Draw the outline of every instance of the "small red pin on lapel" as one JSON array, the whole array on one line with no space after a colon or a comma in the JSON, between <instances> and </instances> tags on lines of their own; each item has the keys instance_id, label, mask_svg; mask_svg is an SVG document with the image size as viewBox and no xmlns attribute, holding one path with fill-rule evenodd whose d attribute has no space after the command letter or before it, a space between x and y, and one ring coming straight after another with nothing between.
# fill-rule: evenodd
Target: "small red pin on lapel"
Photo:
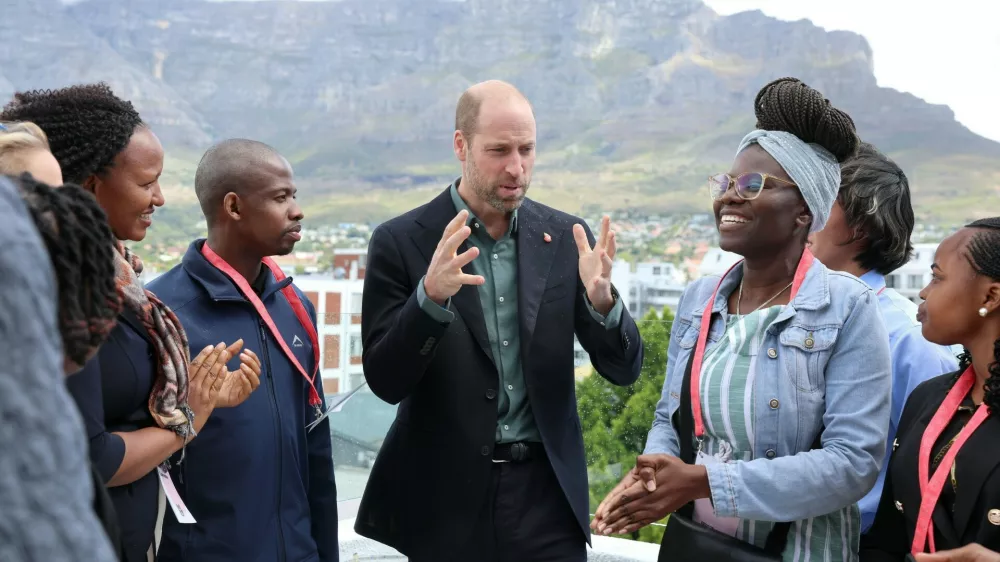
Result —
<instances>
[{"instance_id":1,"label":"small red pin on lapel","mask_svg":"<svg viewBox=\"0 0 1000 562\"><path fill-rule=\"evenodd\" d=\"M544 242L548 243L552 241L551 236L547 233L543 233L543 238Z\"/></svg>"}]
</instances>

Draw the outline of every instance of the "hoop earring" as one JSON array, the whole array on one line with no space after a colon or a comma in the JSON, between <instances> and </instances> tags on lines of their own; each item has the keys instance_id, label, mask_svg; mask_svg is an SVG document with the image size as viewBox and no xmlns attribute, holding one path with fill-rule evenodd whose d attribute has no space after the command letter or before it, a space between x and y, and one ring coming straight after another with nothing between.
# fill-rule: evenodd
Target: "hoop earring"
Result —
<instances>
[{"instance_id":1,"label":"hoop earring","mask_svg":"<svg viewBox=\"0 0 1000 562\"><path fill-rule=\"evenodd\" d=\"M978 311L979 315L982 317L986 317L988 311L986 307L981 307Z\"/></svg>"}]
</instances>

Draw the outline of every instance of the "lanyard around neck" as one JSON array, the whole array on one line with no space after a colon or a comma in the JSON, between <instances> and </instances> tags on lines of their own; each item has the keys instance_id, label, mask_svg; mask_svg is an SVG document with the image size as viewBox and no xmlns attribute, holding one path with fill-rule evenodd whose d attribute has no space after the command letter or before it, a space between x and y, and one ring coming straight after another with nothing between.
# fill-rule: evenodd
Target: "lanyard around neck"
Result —
<instances>
[{"instance_id":1,"label":"lanyard around neck","mask_svg":"<svg viewBox=\"0 0 1000 562\"><path fill-rule=\"evenodd\" d=\"M315 386L315 379L319 363L319 354L318 335L306 310L298 295L290 284L280 290L291 306L298 320L305 330L313 348L314 368L311 374L307 372L289 348L263 303L246 279L220 256L210 248L206 241L202 247L202 253L209 262L232 280L242 294L253 306L261 319L269 329L279 346L298 372L309 382L310 392L309 403L315 410L317 416L321 415L321 400ZM271 258L265 258L261 261L271 272L279 283L286 278L285 274Z\"/></svg>"},{"instance_id":2,"label":"lanyard around neck","mask_svg":"<svg viewBox=\"0 0 1000 562\"><path fill-rule=\"evenodd\" d=\"M731 271L742 264L744 260L740 260L726 271L717 285L703 312L691 369L690 384L691 405L695 428L695 436L700 439L704 434L704 423L702 417L700 395L700 373L704 356L711 319L713 307L721 285ZM809 249L805 247L794 274L789 301L796 296L814 259L813 255Z\"/></svg>"},{"instance_id":3,"label":"lanyard around neck","mask_svg":"<svg viewBox=\"0 0 1000 562\"><path fill-rule=\"evenodd\" d=\"M926 545L931 553L936 552L932 515L958 452L972 434L990 414L985 402L978 407L970 420L960 432L930 478L929 477L931 452L934 445L953 417L964 399L976 382L975 369L970 365L953 386L931 420L921 438L918 460L918 481L921 493L921 501L911 548L913 554L923 553Z\"/></svg>"}]
</instances>

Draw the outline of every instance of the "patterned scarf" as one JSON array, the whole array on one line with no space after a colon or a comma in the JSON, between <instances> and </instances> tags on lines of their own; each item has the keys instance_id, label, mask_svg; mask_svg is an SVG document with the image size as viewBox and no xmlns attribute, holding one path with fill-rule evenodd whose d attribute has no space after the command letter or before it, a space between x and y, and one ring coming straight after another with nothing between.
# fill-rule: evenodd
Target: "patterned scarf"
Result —
<instances>
[{"instance_id":1,"label":"patterned scarf","mask_svg":"<svg viewBox=\"0 0 1000 562\"><path fill-rule=\"evenodd\" d=\"M152 392L149 398L149 409L156 423L161 427L173 430L185 440L189 434L193 434L192 414L187 404L188 390L188 367L190 355L186 334L175 314L152 293L145 289L139 279L143 266L140 258L118 241L116 247L117 264L116 282L125 306L137 315L146 329L156 352L156 376Z\"/></svg>"}]
</instances>

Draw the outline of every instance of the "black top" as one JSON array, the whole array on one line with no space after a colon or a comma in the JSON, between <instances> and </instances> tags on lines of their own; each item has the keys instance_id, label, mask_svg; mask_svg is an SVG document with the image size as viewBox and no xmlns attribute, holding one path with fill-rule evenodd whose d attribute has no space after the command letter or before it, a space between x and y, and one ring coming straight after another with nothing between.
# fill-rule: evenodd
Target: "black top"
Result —
<instances>
[{"instance_id":1,"label":"black top","mask_svg":"<svg viewBox=\"0 0 1000 562\"><path fill-rule=\"evenodd\" d=\"M971 419L975 411L976 406L970 397L966 396L958 410L937 440L932 450L929 475L934 475L941 461L951 448L959 434ZM957 487L958 461L952 464L949 476L946 480L938 501L945 509L948 514L953 514Z\"/></svg>"},{"instance_id":2,"label":"black top","mask_svg":"<svg viewBox=\"0 0 1000 562\"><path fill-rule=\"evenodd\" d=\"M89 441L90 458L105 484L115 475L125 455L125 442L113 432L127 432L155 425L147 406L156 373L152 343L137 316L127 310L118 317L118 323L96 356L80 371L67 379L67 386L82 415ZM153 540L157 513L158 485L156 473L152 471L133 483L107 488L118 516L127 562L146 561L146 553Z\"/></svg>"},{"instance_id":3,"label":"black top","mask_svg":"<svg viewBox=\"0 0 1000 562\"><path fill-rule=\"evenodd\" d=\"M876 562L903 561L911 547L921 500L918 478L918 455L923 434L956 379L956 373L933 378L921 384L912 392L905 405L886 477L883 493L873 526L867 534L862 536L860 558L862 562ZM935 546L938 551L957 548L974 542L992 550L1000 550L1000 450L997 443L1000 438L1000 419L992 413L968 439L957 454L953 470L948 476L932 517L935 535ZM975 406L967 396L932 448L930 476L937 467L953 440L972 417Z\"/></svg>"}]
</instances>

